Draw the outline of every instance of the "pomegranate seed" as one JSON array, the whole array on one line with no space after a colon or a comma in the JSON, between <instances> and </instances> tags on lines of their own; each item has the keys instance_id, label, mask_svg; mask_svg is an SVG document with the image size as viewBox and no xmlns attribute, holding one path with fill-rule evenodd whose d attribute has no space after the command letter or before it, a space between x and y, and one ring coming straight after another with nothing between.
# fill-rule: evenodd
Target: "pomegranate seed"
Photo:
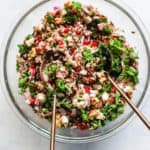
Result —
<instances>
[{"instance_id":1,"label":"pomegranate seed","mask_svg":"<svg viewBox=\"0 0 150 150\"><path fill-rule=\"evenodd\" d=\"M103 103L101 101L98 106L99 109L103 107Z\"/></svg>"},{"instance_id":2,"label":"pomegranate seed","mask_svg":"<svg viewBox=\"0 0 150 150\"><path fill-rule=\"evenodd\" d=\"M62 40L59 40L58 43L59 47L60 46L64 44Z\"/></svg>"},{"instance_id":3,"label":"pomegranate seed","mask_svg":"<svg viewBox=\"0 0 150 150\"><path fill-rule=\"evenodd\" d=\"M81 122L83 123L78 123L77 126L78 129L84 130L89 128L87 124L88 123Z\"/></svg>"},{"instance_id":4,"label":"pomegranate seed","mask_svg":"<svg viewBox=\"0 0 150 150\"><path fill-rule=\"evenodd\" d=\"M29 104L32 106L34 106L35 102L35 99L31 97L29 99Z\"/></svg>"},{"instance_id":5,"label":"pomegranate seed","mask_svg":"<svg viewBox=\"0 0 150 150\"><path fill-rule=\"evenodd\" d=\"M79 26L75 31L77 35L81 35L81 28Z\"/></svg>"},{"instance_id":6,"label":"pomegranate seed","mask_svg":"<svg viewBox=\"0 0 150 150\"><path fill-rule=\"evenodd\" d=\"M75 68L76 73L77 72L80 72L81 71L81 67L79 66Z\"/></svg>"},{"instance_id":7,"label":"pomegranate seed","mask_svg":"<svg viewBox=\"0 0 150 150\"><path fill-rule=\"evenodd\" d=\"M113 98L112 97L109 101L110 104L114 104L115 103L115 99Z\"/></svg>"},{"instance_id":8,"label":"pomegranate seed","mask_svg":"<svg viewBox=\"0 0 150 150\"><path fill-rule=\"evenodd\" d=\"M37 46L36 49L38 52L42 51L44 49L41 47Z\"/></svg>"},{"instance_id":9,"label":"pomegranate seed","mask_svg":"<svg viewBox=\"0 0 150 150\"><path fill-rule=\"evenodd\" d=\"M91 77L92 74L90 74L92 73L88 71L86 77Z\"/></svg>"},{"instance_id":10,"label":"pomegranate seed","mask_svg":"<svg viewBox=\"0 0 150 150\"><path fill-rule=\"evenodd\" d=\"M30 72L32 76L34 76L36 71L36 68L34 66L29 68L29 72Z\"/></svg>"},{"instance_id":11,"label":"pomegranate seed","mask_svg":"<svg viewBox=\"0 0 150 150\"><path fill-rule=\"evenodd\" d=\"M87 85L84 87L86 92L89 93L90 93L91 87Z\"/></svg>"},{"instance_id":12,"label":"pomegranate seed","mask_svg":"<svg viewBox=\"0 0 150 150\"><path fill-rule=\"evenodd\" d=\"M90 79L89 82L91 84L95 83L94 82L94 80Z\"/></svg>"},{"instance_id":13,"label":"pomegranate seed","mask_svg":"<svg viewBox=\"0 0 150 150\"><path fill-rule=\"evenodd\" d=\"M71 30L69 28L65 28L64 30L64 34L65 32L66 34Z\"/></svg>"},{"instance_id":14,"label":"pomegranate seed","mask_svg":"<svg viewBox=\"0 0 150 150\"><path fill-rule=\"evenodd\" d=\"M70 52L71 55L73 55L75 51L75 49L71 49Z\"/></svg>"},{"instance_id":15,"label":"pomegranate seed","mask_svg":"<svg viewBox=\"0 0 150 150\"><path fill-rule=\"evenodd\" d=\"M85 44L83 45L89 45L90 44L90 40L88 39L84 39L83 43Z\"/></svg>"},{"instance_id":16,"label":"pomegranate seed","mask_svg":"<svg viewBox=\"0 0 150 150\"><path fill-rule=\"evenodd\" d=\"M98 47L99 43L100 42L94 41L93 41L91 45L93 47Z\"/></svg>"},{"instance_id":17,"label":"pomegranate seed","mask_svg":"<svg viewBox=\"0 0 150 150\"><path fill-rule=\"evenodd\" d=\"M115 86L114 88L113 86L111 89L111 93L112 91L114 93L116 90Z\"/></svg>"},{"instance_id":18,"label":"pomegranate seed","mask_svg":"<svg viewBox=\"0 0 150 150\"><path fill-rule=\"evenodd\" d=\"M53 79L49 77L48 82L51 82L52 80Z\"/></svg>"},{"instance_id":19,"label":"pomegranate seed","mask_svg":"<svg viewBox=\"0 0 150 150\"><path fill-rule=\"evenodd\" d=\"M53 89L56 89L56 84L54 83L51 85Z\"/></svg>"}]
</instances>

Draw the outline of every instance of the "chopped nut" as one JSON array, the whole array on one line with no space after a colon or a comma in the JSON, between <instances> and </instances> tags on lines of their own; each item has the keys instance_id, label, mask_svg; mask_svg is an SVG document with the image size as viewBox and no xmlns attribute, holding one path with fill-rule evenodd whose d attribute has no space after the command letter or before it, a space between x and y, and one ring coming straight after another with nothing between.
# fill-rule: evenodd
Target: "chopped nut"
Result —
<instances>
[{"instance_id":1,"label":"chopped nut","mask_svg":"<svg viewBox=\"0 0 150 150\"><path fill-rule=\"evenodd\" d=\"M104 120L105 119L105 115L104 117L103 113L101 113L99 109L94 109L90 111L89 115L89 119L92 120L97 119Z\"/></svg>"},{"instance_id":2,"label":"chopped nut","mask_svg":"<svg viewBox=\"0 0 150 150\"><path fill-rule=\"evenodd\" d=\"M60 114L56 114L56 127L61 128L62 125L61 116Z\"/></svg>"},{"instance_id":3,"label":"chopped nut","mask_svg":"<svg viewBox=\"0 0 150 150\"><path fill-rule=\"evenodd\" d=\"M55 23L58 24L64 24L65 22L63 18L55 18Z\"/></svg>"},{"instance_id":4,"label":"chopped nut","mask_svg":"<svg viewBox=\"0 0 150 150\"><path fill-rule=\"evenodd\" d=\"M32 48L28 55L29 57L34 58L35 57L37 53L36 54L36 49L34 48Z\"/></svg>"}]
</instances>

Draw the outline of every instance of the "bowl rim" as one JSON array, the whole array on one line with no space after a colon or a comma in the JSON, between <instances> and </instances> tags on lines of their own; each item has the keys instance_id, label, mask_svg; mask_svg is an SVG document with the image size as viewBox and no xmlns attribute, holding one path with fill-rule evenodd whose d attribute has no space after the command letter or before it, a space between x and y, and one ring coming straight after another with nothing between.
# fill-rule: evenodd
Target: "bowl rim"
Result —
<instances>
[{"instance_id":1,"label":"bowl rim","mask_svg":"<svg viewBox=\"0 0 150 150\"><path fill-rule=\"evenodd\" d=\"M1 88L8 103L13 110L20 119L21 120L31 128L45 137L50 138L50 134L46 133L45 129L40 128L40 127L26 117L20 110L17 105L13 100L12 102L12 97L9 91L9 88L7 84L7 76L4 70L5 68L5 60L6 56L5 51L9 48L9 44L13 35L15 32L16 28L23 20L27 15L41 5L45 3L51 1L49 0L41 0L41 1L37 3L29 8L26 8L22 11L18 13L18 15L15 20L11 25L2 43L1 47L2 51L1 56L0 63L2 67L0 67L1 76L0 78ZM150 58L150 44L148 44L148 41L150 41L150 37L148 32L146 28L141 20L133 10L120 0L104 0L109 3L116 6L117 8L122 10L133 22L138 29L141 35L144 40L144 42L147 52L148 58ZM64 143L86 143L98 141L103 140L113 135L119 131L127 126L133 119L135 115L132 110L132 112L128 115L128 118L124 120L121 124L112 129L112 131L107 134L100 137L99 138L99 134L92 136L81 138L71 138L71 139L67 137L57 135L56 137L56 141ZM145 87L147 89L141 96L143 100L138 103L138 107L140 110L143 106L148 96L148 91L150 91L150 72L148 72L147 82ZM150 59L148 59L148 68L150 68Z\"/></svg>"}]
</instances>

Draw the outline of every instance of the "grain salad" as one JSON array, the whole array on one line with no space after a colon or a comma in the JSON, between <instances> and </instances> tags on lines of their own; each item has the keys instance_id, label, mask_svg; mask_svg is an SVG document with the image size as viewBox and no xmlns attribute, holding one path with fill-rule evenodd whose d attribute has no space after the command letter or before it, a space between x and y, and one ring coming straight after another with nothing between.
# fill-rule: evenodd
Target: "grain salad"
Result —
<instances>
[{"instance_id":1,"label":"grain salad","mask_svg":"<svg viewBox=\"0 0 150 150\"><path fill-rule=\"evenodd\" d=\"M39 116L46 119L51 120L52 114L53 96L57 95L56 122L56 126L60 128L62 127L69 128L77 128L82 130L87 129L96 129L106 125L108 121L115 120L119 115L124 114L125 100L107 78L105 71L109 68L110 76L127 95L131 99L134 91L138 82L138 55L131 46L127 44L124 36L118 34L117 29L111 21L99 11L91 5L87 6L75 1L67 1L62 8L55 6L54 11L46 13L39 24L33 27L33 33L26 36L22 44L18 44L19 51L17 58L16 68L19 75L18 84L20 90L20 94L25 96L25 102L30 105Z\"/></svg>"}]
</instances>

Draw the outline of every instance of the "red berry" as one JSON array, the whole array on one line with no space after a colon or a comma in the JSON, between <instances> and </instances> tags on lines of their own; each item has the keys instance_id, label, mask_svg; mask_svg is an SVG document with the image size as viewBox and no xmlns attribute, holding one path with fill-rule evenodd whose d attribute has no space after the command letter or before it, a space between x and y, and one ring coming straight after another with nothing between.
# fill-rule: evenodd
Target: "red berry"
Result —
<instances>
[{"instance_id":1,"label":"red berry","mask_svg":"<svg viewBox=\"0 0 150 150\"><path fill-rule=\"evenodd\" d=\"M90 44L90 40L88 39L84 39L83 43L85 44L83 45L89 45Z\"/></svg>"},{"instance_id":2,"label":"red berry","mask_svg":"<svg viewBox=\"0 0 150 150\"><path fill-rule=\"evenodd\" d=\"M87 124L88 123L83 122L82 123L78 123L77 126L78 129L83 130L88 129L89 128Z\"/></svg>"},{"instance_id":3,"label":"red berry","mask_svg":"<svg viewBox=\"0 0 150 150\"><path fill-rule=\"evenodd\" d=\"M99 43L100 42L94 41L93 41L91 45L93 47L98 47Z\"/></svg>"},{"instance_id":4,"label":"red berry","mask_svg":"<svg viewBox=\"0 0 150 150\"><path fill-rule=\"evenodd\" d=\"M71 30L69 28L65 28L64 30L64 34L65 32L66 34Z\"/></svg>"},{"instance_id":5,"label":"red berry","mask_svg":"<svg viewBox=\"0 0 150 150\"><path fill-rule=\"evenodd\" d=\"M91 87L87 85L84 87L86 92L89 93L90 93Z\"/></svg>"},{"instance_id":6,"label":"red berry","mask_svg":"<svg viewBox=\"0 0 150 150\"><path fill-rule=\"evenodd\" d=\"M79 66L75 68L76 73L77 72L80 72L81 71L81 67Z\"/></svg>"}]
</instances>

